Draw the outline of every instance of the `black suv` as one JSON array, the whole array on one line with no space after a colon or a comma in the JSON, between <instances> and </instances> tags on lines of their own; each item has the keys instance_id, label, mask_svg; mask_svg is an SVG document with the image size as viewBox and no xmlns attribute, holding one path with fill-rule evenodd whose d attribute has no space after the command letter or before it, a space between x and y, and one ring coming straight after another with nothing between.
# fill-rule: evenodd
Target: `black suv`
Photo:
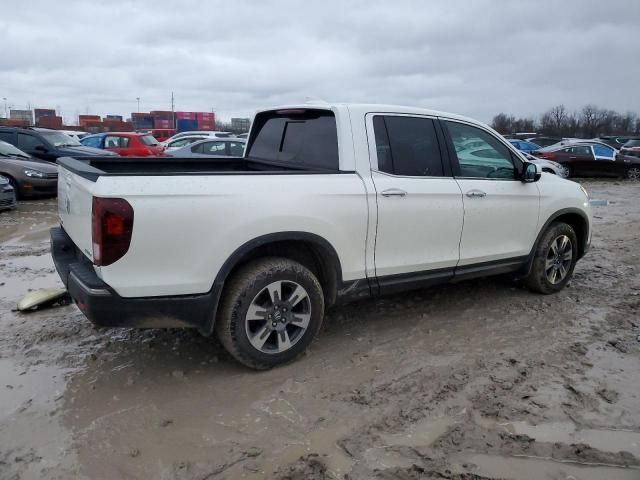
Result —
<instances>
[{"instance_id":1,"label":"black suv","mask_svg":"<svg viewBox=\"0 0 640 480\"><path fill-rule=\"evenodd\" d=\"M113 153L104 150L85 146L61 132L55 130L40 128L27 128L5 127L0 127L0 139L15 146L33 157L46 161L55 162L57 158L67 156L79 157L94 156L105 156Z\"/></svg>"}]
</instances>

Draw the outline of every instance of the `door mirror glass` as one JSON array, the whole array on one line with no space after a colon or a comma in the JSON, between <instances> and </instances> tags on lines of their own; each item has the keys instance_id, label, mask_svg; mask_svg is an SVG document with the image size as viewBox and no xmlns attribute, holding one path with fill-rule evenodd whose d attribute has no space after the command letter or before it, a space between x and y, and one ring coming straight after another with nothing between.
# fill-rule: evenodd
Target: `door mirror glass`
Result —
<instances>
[{"instance_id":1,"label":"door mirror glass","mask_svg":"<svg viewBox=\"0 0 640 480\"><path fill-rule=\"evenodd\" d=\"M536 164L529 162L525 162L523 166L523 174L522 178L523 182L529 183L538 181L541 177L541 173L540 173Z\"/></svg>"},{"instance_id":2,"label":"door mirror glass","mask_svg":"<svg viewBox=\"0 0 640 480\"><path fill-rule=\"evenodd\" d=\"M40 144L38 146L37 144L34 148L35 151L46 153L48 150L44 145Z\"/></svg>"}]
</instances>

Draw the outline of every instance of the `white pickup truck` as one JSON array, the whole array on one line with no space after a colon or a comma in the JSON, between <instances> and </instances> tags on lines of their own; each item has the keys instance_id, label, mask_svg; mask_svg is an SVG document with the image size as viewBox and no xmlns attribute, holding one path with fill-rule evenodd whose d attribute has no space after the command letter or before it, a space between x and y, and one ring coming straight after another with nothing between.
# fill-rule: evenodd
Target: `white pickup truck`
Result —
<instances>
[{"instance_id":1,"label":"white pickup truck","mask_svg":"<svg viewBox=\"0 0 640 480\"><path fill-rule=\"evenodd\" d=\"M235 359L253 368L267 368L290 360L306 349L320 328L326 309L340 302L475 277L509 273L522 277L531 290L549 294L563 289L590 244L591 220L587 193L579 184L541 172L497 133L481 123L459 116L411 107L345 104L306 104L257 112L243 157L202 159L156 158L137 159L125 158L59 159L59 227L52 230L52 254L60 276L80 309L97 325L125 327L194 327L205 335L216 334Z\"/></svg>"}]
</instances>

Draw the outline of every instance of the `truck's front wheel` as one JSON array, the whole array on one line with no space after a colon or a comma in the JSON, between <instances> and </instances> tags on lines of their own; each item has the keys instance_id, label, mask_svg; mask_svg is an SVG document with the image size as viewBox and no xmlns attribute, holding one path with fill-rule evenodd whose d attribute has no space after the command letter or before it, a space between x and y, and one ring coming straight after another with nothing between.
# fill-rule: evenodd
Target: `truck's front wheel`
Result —
<instances>
[{"instance_id":1,"label":"truck's front wheel","mask_svg":"<svg viewBox=\"0 0 640 480\"><path fill-rule=\"evenodd\" d=\"M314 274L301 264L285 258L270 257L256 260L245 265L232 275L226 286L216 325L216 330L218 337L227 350L240 362L252 368L265 369L290 361L303 352L314 338L320 327L324 316L324 302L322 288Z\"/></svg>"}]
</instances>

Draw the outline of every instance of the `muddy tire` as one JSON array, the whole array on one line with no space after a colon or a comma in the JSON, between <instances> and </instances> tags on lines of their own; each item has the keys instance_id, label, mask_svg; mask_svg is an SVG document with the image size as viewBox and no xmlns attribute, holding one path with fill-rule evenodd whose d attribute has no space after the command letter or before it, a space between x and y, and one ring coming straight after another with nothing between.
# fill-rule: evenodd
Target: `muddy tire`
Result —
<instances>
[{"instance_id":1,"label":"muddy tire","mask_svg":"<svg viewBox=\"0 0 640 480\"><path fill-rule=\"evenodd\" d=\"M577 261L578 251L578 243L576 234L572 227L565 223L557 222L550 225L542 237L536 249L531 269L529 275L525 278L524 283L530 290L544 294L555 293L563 289L571 278Z\"/></svg>"},{"instance_id":2,"label":"muddy tire","mask_svg":"<svg viewBox=\"0 0 640 480\"><path fill-rule=\"evenodd\" d=\"M324 315L324 299L321 285L313 273L301 264L285 258L271 257L256 260L241 267L227 282L216 324L217 336L228 352L242 364L255 369L266 369L291 361L304 352L321 327Z\"/></svg>"}]
</instances>

